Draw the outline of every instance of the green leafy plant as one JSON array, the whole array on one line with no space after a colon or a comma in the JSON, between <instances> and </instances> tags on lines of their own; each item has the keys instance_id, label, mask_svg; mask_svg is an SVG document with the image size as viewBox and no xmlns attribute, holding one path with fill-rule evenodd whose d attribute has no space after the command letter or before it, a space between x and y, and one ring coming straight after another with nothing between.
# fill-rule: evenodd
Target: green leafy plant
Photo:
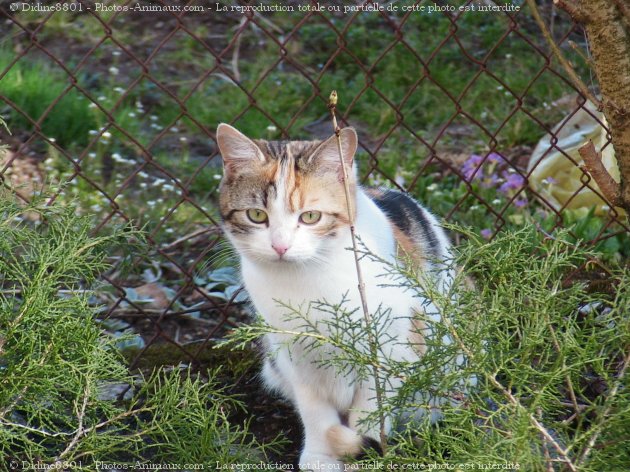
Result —
<instances>
[{"instance_id":1,"label":"green leafy plant","mask_svg":"<svg viewBox=\"0 0 630 472\"><path fill-rule=\"evenodd\" d=\"M229 416L241 407L237 399L231 398L217 382L217 369L197 374L185 369L157 370L147 375L129 372L118 349L119 339L105 333L95 318L96 308L90 305L91 288L99 274L109 268L108 256L117 253L122 261L130 259L130 251L140 254L132 240L142 241L139 233L121 227L106 236L92 236L89 219L77 217L73 207L47 206L42 202L19 207L7 193L0 195L0 311L0 441L1 471L32 466L36 463L67 470L94 470L96 461L127 463L165 461L213 464L264 460L267 451L247 434L247 424L237 425L230 423Z\"/></svg>"}]
</instances>

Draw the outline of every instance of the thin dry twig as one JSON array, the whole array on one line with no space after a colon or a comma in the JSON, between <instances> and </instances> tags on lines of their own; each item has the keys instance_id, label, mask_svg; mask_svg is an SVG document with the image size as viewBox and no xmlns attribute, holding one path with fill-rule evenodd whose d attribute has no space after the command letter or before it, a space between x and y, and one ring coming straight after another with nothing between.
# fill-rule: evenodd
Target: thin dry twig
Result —
<instances>
[{"instance_id":1,"label":"thin dry twig","mask_svg":"<svg viewBox=\"0 0 630 472\"><path fill-rule=\"evenodd\" d=\"M591 69L594 67L594 61L583 52L577 44L573 41L569 40L567 41L569 45L584 61Z\"/></svg>"},{"instance_id":2,"label":"thin dry twig","mask_svg":"<svg viewBox=\"0 0 630 472\"><path fill-rule=\"evenodd\" d=\"M545 459L546 465L546 471L549 472L554 472L553 462L550 454L547 442L543 436L543 451ZM537 413L538 417L542 419L543 416L541 408L537 408Z\"/></svg>"},{"instance_id":3,"label":"thin dry twig","mask_svg":"<svg viewBox=\"0 0 630 472\"><path fill-rule=\"evenodd\" d=\"M612 206L622 206L620 186L612 177L602 162L601 156L597 151L592 141L590 140L577 150L583 159L587 171L597 184L605 198L610 202Z\"/></svg>"},{"instance_id":4,"label":"thin dry twig","mask_svg":"<svg viewBox=\"0 0 630 472\"><path fill-rule=\"evenodd\" d=\"M579 3L574 3L573 1L561 0L553 0L554 5L562 9L566 12L573 18L578 21L582 23L586 22L588 19L588 15L584 12Z\"/></svg>"},{"instance_id":5,"label":"thin dry twig","mask_svg":"<svg viewBox=\"0 0 630 472\"><path fill-rule=\"evenodd\" d=\"M220 234L220 229L216 227L212 227L210 228L201 228L181 237L174 241L168 244L162 246L161 250L169 250L174 248L184 242L206 233L216 234Z\"/></svg>"},{"instance_id":6,"label":"thin dry twig","mask_svg":"<svg viewBox=\"0 0 630 472\"><path fill-rule=\"evenodd\" d=\"M554 54L579 92L594 104L596 105L598 110L603 110L602 102L590 91L586 85L577 74L571 63L566 59L553 38L540 14L537 6L535 0L527 0L527 3L530 8L531 12L543 35L550 46ZM577 20L582 22L577 15L585 16L577 11L575 5L567 6L566 2L558 0L554 0L554 3L568 12ZM573 10L576 12L574 16Z\"/></svg>"},{"instance_id":7,"label":"thin dry twig","mask_svg":"<svg viewBox=\"0 0 630 472\"><path fill-rule=\"evenodd\" d=\"M90 392L89 385L87 385L84 392L84 396L81 408L77 413L78 425L77 429L74 436L66 448L56 457L55 462L59 461L72 451L76 445L83 434L84 428L84 421L85 413L89 398Z\"/></svg>"},{"instance_id":8,"label":"thin dry twig","mask_svg":"<svg viewBox=\"0 0 630 472\"><path fill-rule=\"evenodd\" d=\"M344 158L340 134L340 129L337 123L336 114L336 107L338 99L337 92L333 90L330 95L328 107L330 111L341 165L347 210L350 223L350 231L355 262L358 284L358 288L362 306L363 313L367 326L372 326L372 320L367 303L367 298L365 292L365 284L361 272L359 251L357 246L354 219L355 213L352 208L348 178L348 172ZM373 370L375 385L375 395L377 404L381 410L379 418L380 425L380 443L383 453L386 453L387 441L387 436L385 430L385 419L381 407L383 403L383 392L379 380L377 367L373 365ZM376 351L376 340L373 339L372 331L368 328L369 344Z\"/></svg>"},{"instance_id":9,"label":"thin dry twig","mask_svg":"<svg viewBox=\"0 0 630 472\"><path fill-rule=\"evenodd\" d=\"M235 44L233 50L232 60L231 60L234 77L237 82L240 82L241 78L239 68L238 66L239 62L240 52L240 48L244 31L245 26L249 20L247 16L243 16L240 21L238 27L236 28L237 32L237 36Z\"/></svg>"}]
</instances>

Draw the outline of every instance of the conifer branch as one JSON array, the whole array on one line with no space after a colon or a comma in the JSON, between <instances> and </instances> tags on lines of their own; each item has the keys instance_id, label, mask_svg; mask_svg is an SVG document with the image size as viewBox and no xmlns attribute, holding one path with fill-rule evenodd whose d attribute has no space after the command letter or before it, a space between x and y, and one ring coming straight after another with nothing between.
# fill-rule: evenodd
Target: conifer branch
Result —
<instances>
[{"instance_id":1,"label":"conifer branch","mask_svg":"<svg viewBox=\"0 0 630 472\"><path fill-rule=\"evenodd\" d=\"M526 414L531 424L540 432L543 437L557 452L560 456L562 463L563 461L571 472L578 472L578 469L569 456L568 450L561 446L542 423L537 419L535 415L528 411L518 399L495 378L497 377L484 371L484 375L491 384L504 395L513 406ZM468 359L475 360L477 356L471 351L461 339L458 332L448 320L444 317L444 322L460 349L464 352Z\"/></svg>"},{"instance_id":2,"label":"conifer branch","mask_svg":"<svg viewBox=\"0 0 630 472\"><path fill-rule=\"evenodd\" d=\"M582 464L586 461L602 431L602 426L606 421L612 409L612 399L617 395L619 388L623 386L623 380L630 363L630 348L627 352L620 370L615 384L606 398L607 405L603 413L599 417L598 423L591 428L596 430L590 438L586 446L579 459Z\"/></svg>"},{"instance_id":3,"label":"conifer branch","mask_svg":"<svg viewBox=\"0 0 630 472\"><path fill-rule=\"evenodd\" d=\"M362 310L366 324L372 356L376 357L378 352L377 342L370 328L372 325L372 318L368 308L365 290L365 284L362 275L360 264L360 259L355 230L355 221L356 209L352 209L352 202L348 180L349 173L346 164L343 153L340 132L336 117L336 107L338 100L337 92L334 90L330 93L328 107L330 111L332 120L333 128L336 139L342 173L345 197L348 214L348 218L350 222L350 231L353 251L358 282L358 289L362 306ZM373 365L373 371L375 386L375 394L379 412L380 432L380 445L383 452L386 453L387 443L387 438L385 430L385 419L383 409L383 389L379 379L379 374L377 366Z\"/></svg>"}]
</instances>

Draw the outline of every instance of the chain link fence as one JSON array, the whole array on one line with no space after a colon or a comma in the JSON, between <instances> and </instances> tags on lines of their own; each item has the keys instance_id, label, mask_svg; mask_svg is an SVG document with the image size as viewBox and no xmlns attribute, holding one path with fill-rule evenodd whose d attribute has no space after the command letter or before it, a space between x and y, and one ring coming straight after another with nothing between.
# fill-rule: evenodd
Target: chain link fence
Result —
<instances>
[{"instance_id":1,"label":"chain link fence","mask_svg":"<svg viewBox=\"0 0 630 472\"><path fill-rule=\"evenodd\" d=\"M123 275L115 269L104 275L101 317L113 331L132 331L139 336L130 356L132 367L141 366L153 348L169 349L169 361L195 362L204 359L211 342L241 321L245 299L230 261L235 260L221 235L216 204L221 165L213 135L218 122L229 122L250 136L271 139L323 138L333 131L325 108L330 90L338 89L342 124L356 126L360 137L359 172L365 185L385 185L411 192L448 221L471 225L483 237L490 238L504 228L535 224L546 234L565 226L576 240L608 249L617 258L629 229L619 211L609 208L576 157L575 146L591 135L607 155L612 151L604 121L557 66L523 2L460 1L442 2L267 2L92 2L77 0L73 2L0 2L0 112L11 130L1 135L9 150L0 166L3 184L25 202L42 193L51 201L71 201L94 220L95 233L128 221L147 230L150 257L139 260L132 274ZM539 6L556 40L587 82L591 83L583 31L545 1Z\"/></svg>"}]
</instances>

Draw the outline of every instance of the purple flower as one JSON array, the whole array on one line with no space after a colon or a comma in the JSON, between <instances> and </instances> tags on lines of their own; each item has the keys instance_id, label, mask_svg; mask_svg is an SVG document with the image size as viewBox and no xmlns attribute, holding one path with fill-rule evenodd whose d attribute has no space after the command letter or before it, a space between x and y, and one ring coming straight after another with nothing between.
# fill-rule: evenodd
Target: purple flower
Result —
<instances>
[{"instance_id":1,"label":"purple flower","mask_svg":"<svg viewBox=\"0 0 630 472\"><path fill-rule=\"evenodd\" d=\"M489 162L497 164L501 164L506 162L506 160L500 154L493 152L488 155L487 160Z\"/></svg>"},{"instance_id":2,"label":"purple flower","mask_svg":"<svg viewBox=\"0 0 630 472\"><path fill-rule=\"evenodd\" d=\"M482 186L487 188L496 186L499 182L499 177L495 170L495 168L507 162L500 154L493 152L485 156L473 154L462 164L462 172L466 180L469 182L473 180L479 180Z\"/></svg>"},{"instance_id":3,"label":"purple flower","mask_svg":"<svg viewBox=\"0 0 630 472\"><path fill-rule=\"evenodd\" d=\"M490 239L493 233L491 229L482 229L480 232L481 236L485 239Z\"/></svg>"},{"instance_id":4,"label":"purple flower","mask_svg":"<svg viewBox=\"0 0 630 472\"><path fill-rule=\"evenodd\" d=\"M524 178L520 174L516 173L512 173L504 172L503 177L505 178L505 182L499 187L499 191L506 194L511 190L518 190L522 188L524 184Z\"/></svg>"},{"instance_id":5,"label":"purple flower","mask_svg":"<svg viewBox=\"0 0 630 472\"><path fill-rule=\"evenodd\" d=\"M517 208L521 208L527 205L528 201L526 197L524 196L522 197L520 197L515 200L514 199L514 204Z\"/></svg>"},{"instance_id":6,"label":"purple flower","mask_svg":"<svg viewBox=\"0 0 630 472\"><path fill-rule=\"evenodd\" d=\"M473 154L465 161L462 167L462 171L466 180L470 182L474 178L472 177L481 178L483 175L483 170L481 169L477 170L483 160L483 157L478 155Z\"/></svg>"}]
</instances>

